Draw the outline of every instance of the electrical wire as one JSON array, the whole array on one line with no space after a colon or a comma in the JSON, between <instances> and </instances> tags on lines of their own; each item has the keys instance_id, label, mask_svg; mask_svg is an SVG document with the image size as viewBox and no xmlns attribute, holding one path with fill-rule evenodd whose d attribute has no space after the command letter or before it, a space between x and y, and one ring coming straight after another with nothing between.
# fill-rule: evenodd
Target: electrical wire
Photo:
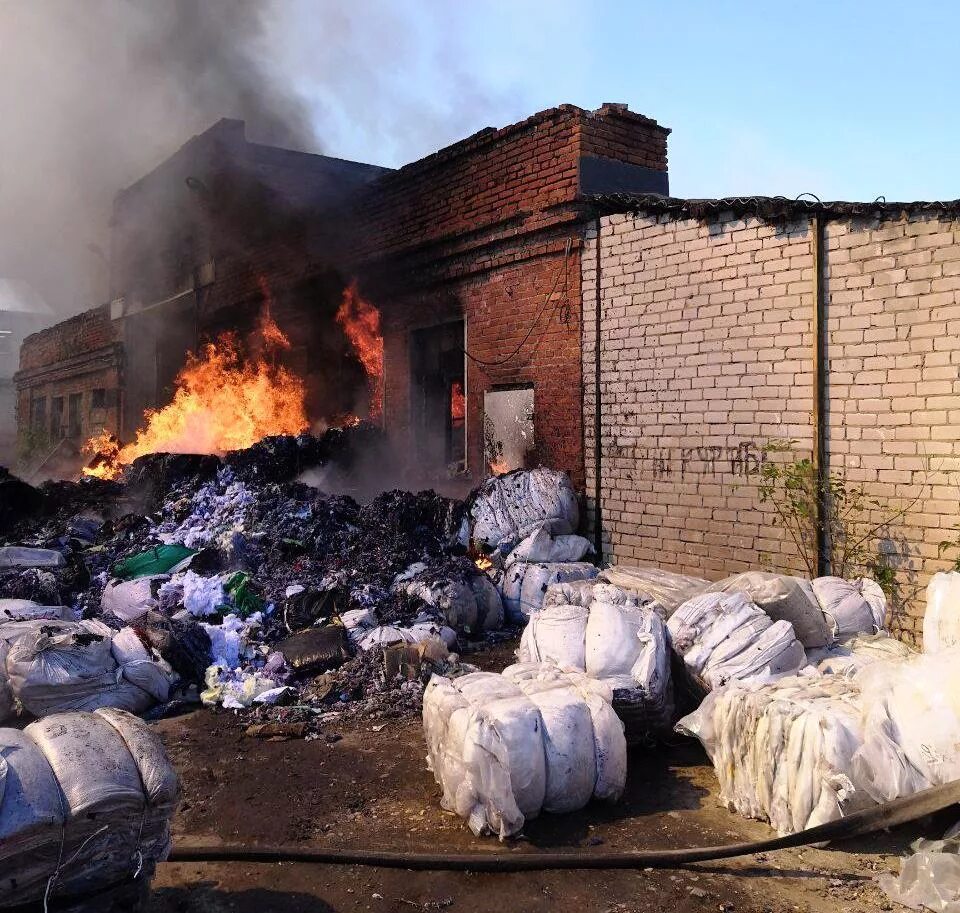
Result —
<instances>
[{"instance_id":1,"label":"electrical wire","mask_svg":"<svg viewBox=\"0 0 960 913\"><path fill-rule=\"evenodd\" d=\"M527 333L511 353L503 358L492 361L483 360L474 355L464 347L462 351L465 356L475 363L483 367L500 367L512 361L519 353L529 340L532 335L558 287L560 278L564 275L568 267L569 256L571 245L568 239L563 262L556 276L552 287L531 323Z\"/></svg>"}]
</instances>

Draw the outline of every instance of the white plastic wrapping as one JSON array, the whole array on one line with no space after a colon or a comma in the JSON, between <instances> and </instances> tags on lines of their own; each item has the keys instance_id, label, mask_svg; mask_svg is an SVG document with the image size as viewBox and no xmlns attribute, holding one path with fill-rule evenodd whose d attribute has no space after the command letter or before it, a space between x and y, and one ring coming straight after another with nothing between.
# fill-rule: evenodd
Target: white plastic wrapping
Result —
<instances>
[{"instance_id":1,"label":"white plastic wrapping","mask_svg":"<svg viewBox=\"0 0 960 913\"><path fill-rule=\"evenodd\" d=\"M870 795L880 803L960 778L960 646L933 655L919 654L900 662L875 663L861 670L855 677L863 695L864 743L854 759L854 769Z\"/></svg>"},{"instance_id":2,"label":"white plastic wrapping","mask_svg":"<svg viewBox=\"0 0 960 913\"><path fill-rule=\"evenodd\" d=\"M885 596L880 586L872 579L864 578L848 581L834 575L814 579L811 585L823 611L831 624L834 637L841 639L860 633L873 634L884 629L887 606Z\"/></svg>"},{"instance_id":3,"label":"white plastic wrapping","mask_svg":"<svg viewBox=\"0 0 960 913\"><path fill-rule=\"evenodd\" d=\"M782 620L774 622L742 592L707 592L684 603L667 622L673 649L681 657L692 680L702 689L714 689L734 680L765 679L795 673L806 664L806 655L789 622Z\"/></svg>"},{"instance_id":4,"label":"white plastic wrapping","mask_svg":"<svg viewBox=\"0 0 960 913\"><path fill-rule=\"evenodd\" d=\"M493 833L503 838L519 832L525 822L543 810L560 812L582 807L592 796L613 800L622 793L626 751L622 725L595 688L554 677L521 676L517 683L494 673L475 673L451 680L434 675L425 691L423 717L429 764L442 790L442 806L466 819L474 834Z\"/></svg>"},{"instance_id":5,"label":"white plastic wrapping","mask_svg":"<svg viewBox=\"0 0 960 913\"><path fill-rule=\"evenodd\" d=\"M156 862L164 858L169 850L169 824L177 799L176 776L157 738L137 719L114 709L95 714L77 713L56 714L29 726L23 731L0 729L0 906L41 902L47 890L52 898L96 890L129 878L142 869L149 876Z\"/></svg>"},{"instance_id":6,"label":"white plastic wrapping","mask_svg":"<svg viewBox=\"0 0 960 913\"><path fill-rule=\"evenodd\" d=\"M571 534L577 528L579 521L577 498L569 478L565 473L541 467L536 469L514 472L488 479L481 487L471 507L472 532L471 537L474 542L489 549L518 541L545 521L550 521L550 531L555 534Z\"/></svg>"},{"instance_id":7,"label":"white plastic wrapping","mask_svg":"<svg viewBox=\"0 0 960 913\"><path fill-rule=\"evenodd\" d=\"M908 658L914 653L907 645L883 632L875 634L858 634L823 648L813 648L807 651L808 661L822 673L854 676L867 666L879 662L900 661Z\"/></svg>"},{"instance_id":8,"label":"white plastic wrapping","mask_svg":"<svg viewBox=\"0 0 960 913\"><path fill-rule=\"evenodd\" d=\"M953 571L936 573L926 587L926 607L923 623L923 652L932 654L960 644L960 573Z\"/></svg>"},{"instance_id":9,"label":"white plastic wrapping","mask_svg":"<svg viewBox=\"0 0 960 913\"><path fill-rule=\"evenodd\" d=\"M515 623L523 623L533 614L541 609L548 588L554 584L595 578L598 573L597 567L585 562L553 563L537 563L515 562L504 569L500 586L507 618Z\"/></svg>"},{"instance_id":10,"label":"white plastic wrapping","mask_svg":"<svg viewBox=\"0 0 960 913\"><path fill-rule=\"evenodd\" d=\"M50 620L67 620L73 618L73 614L69 607L63 606L48 606L24 599L0 599L0 623L13 621Z\"/></svg>"},{"instance_id":11,"label":"white plastic wrapping","mask_svg":"<svg viewBox=\"0 0 960 913\"><path fill-rule=\"evenodd\" d=\"M711 585L707 580L687 575L680 574L653 567L616 565L600 572L599 580L615 585L636 596L639 603L653 609L664 618L669 618L681 604L705 591Z\"/></svg>"},{"instance_id":12,"label":"white plastic wrapping","mask_svg":"<svg viewBox=\"0 0 960 913\"><path fill-rule=\"evenodd\" d=\"M752 571L735 575L712 585L709 591L725 593L742 592L773 621L785 621L791 624L797 638L804 647L818 647L831 643L833 636L830 623L825 616L809 580L798 577L757 571Z\"/></svg>"},{"instance_id":13,"label":"white plastic wrapping","mask_svg":"<svg viewBox=\"0 0 960 913\"><path fill-rule=\"evenodd\" d=\"M169 579L166 575L158 577L144 577L126 581L113 580L108 583L103 592L101 599L101 607L104 612L110 612L129 624L144 618L147 612L157 610L158 600L153 594L154 580L165 581Z\"/></svg>"},{"instance_id":14,"label":"white plastic wrapping","mask_svg":"<svg viewBox=\"0 0 960 913\"><path fill-rule=\"evenodd\" d=\"M677 723L677 731L699 738L710 757L720 784L720 801L729 809L747 817L768 821L783 835L837 819L847 812L873 803L853 774L853 758L863 744L864 734L860 705L860 689L854 680L841 676L792 676L770 683L738 681L709 694L698 709Z\"/></svg>"}]
</instances>

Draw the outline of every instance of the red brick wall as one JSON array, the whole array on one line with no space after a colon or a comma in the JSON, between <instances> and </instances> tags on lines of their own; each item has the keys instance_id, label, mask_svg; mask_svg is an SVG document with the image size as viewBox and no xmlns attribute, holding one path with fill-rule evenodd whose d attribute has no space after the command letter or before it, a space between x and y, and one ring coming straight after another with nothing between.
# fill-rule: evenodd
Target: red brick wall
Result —
<instances>
[{"instance_id":1,"label":"red brick wall","mask_svg":"<svg viewBox=\"0 0 960 913\"><path fill-rule=\"evenodd\" d=\"M580 340L580 251L586 218L578 202L580 159L587 154L666 171L666 131L648 119L617 106L606 106L595 113L564 105L503 129L485 131L375 181L359 207L358 271L374 276L364 288L384 313L387 429L395 436L399 453L410 454L410 330L463 316L467 325L467 388L468 468L474 480L484 472L482 432L483 392L500 385L534 383L536 460L569 471L577 486L584 482ZM529 340L504 364L479 364L504 360L516 350L534 323Z\"/></svg>"},{"instance_id":2,"label":"red brick wall","mask_svg":"<svg viewBox=\"0 0 960 913\"><path fill-rule=\"evenodd\" d=\"M52 365L103 347L116 341L107 306L101 306L87 311L28 337L23 342L20 355L20 371Z\"/></svg>"}]
</instances>

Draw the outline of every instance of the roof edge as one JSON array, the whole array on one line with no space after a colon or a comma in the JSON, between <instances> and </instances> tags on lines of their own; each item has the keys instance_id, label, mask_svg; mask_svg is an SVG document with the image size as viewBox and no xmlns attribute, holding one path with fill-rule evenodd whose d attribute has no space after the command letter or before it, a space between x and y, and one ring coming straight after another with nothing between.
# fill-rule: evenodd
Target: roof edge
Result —
<instances>
[{"instance_id":1,"label":"roof edge","mask_svg":"<svg viewBox=\"0 0 960 913\"><path fill-rule=\"evenodd\" d=\"M675 219L716 220L723 214L730 213L735 217L754 216L766 221L783 221L814 215L837 219L890 219L913 216L960 218L960 200L930 201L888 202L880 198L871 202L823 201L805 196L796 198L759 196L732 197L709 199L689 199L659 196L654 194L600 194L586 197L603 215L626 213L668 216Z\"/></svg>"}]
</instances>

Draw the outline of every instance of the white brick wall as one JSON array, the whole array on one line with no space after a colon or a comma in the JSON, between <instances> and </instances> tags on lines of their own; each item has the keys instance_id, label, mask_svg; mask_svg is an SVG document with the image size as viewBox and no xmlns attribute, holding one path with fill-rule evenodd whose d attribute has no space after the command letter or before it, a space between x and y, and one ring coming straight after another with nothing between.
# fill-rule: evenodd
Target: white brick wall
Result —
<instances>
[{"instance_id":1,"label":"white brick wall","mask_svg":"<svg viewBox=\"0 0 960 913\"><path fill-rule=\"evenodd\" d=\"M809 221L780 225L728 215L708 224L662 216L612 215L601 221L601 494L605 557L625 563L652 563L713 577L770 562L785 569L801 567L770 513L758 505L749 474L765 441L791 439L807 454L811 448L813 264ZM828 442L831 464L894 505L920 499L894 538L912 554L904 566L904 593L923 583L936 563L936 547L956 521L958 488L953 472L960 464L960 341L960 224L918 218L880 223L827 222L826 268L829 389ZM589 233L583 259L584 426L588 501L594 500L594 375L596 232ZM896 628L908 636L916 632L922 599L896 620Z\"/></svg>"}]
</instances>

